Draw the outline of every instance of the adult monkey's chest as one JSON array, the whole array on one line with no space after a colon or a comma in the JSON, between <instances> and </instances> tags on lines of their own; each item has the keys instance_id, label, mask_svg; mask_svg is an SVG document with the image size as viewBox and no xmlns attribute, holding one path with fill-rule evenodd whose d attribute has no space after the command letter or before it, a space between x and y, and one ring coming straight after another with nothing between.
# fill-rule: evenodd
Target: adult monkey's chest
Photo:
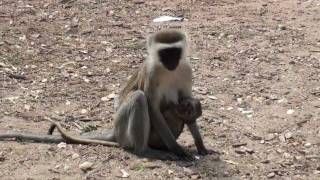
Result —
<instances>
[{"instance_id":1,"label":"adult monkey's chest","mask_svg":"<svg viewBox=\"0 0 320 180\"><path fill-rule=\"evenodd\" d=\"M157 87L157 94L159 99L162 103L164 102L178 104L179 96L181 94L190 94L192 84L191 80L191 76L186 76L184 72L185 72L184 67L179 66L176 70L172 71L168 71L164 72L158 77L157 82L158 86Z\"/></svg>"}]
</instances>

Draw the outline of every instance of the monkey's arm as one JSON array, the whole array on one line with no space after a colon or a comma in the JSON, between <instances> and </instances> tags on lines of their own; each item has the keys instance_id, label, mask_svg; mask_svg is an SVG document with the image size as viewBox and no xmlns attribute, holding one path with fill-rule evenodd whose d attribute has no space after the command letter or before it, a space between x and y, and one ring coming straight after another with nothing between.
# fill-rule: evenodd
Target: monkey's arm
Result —
<instances>
[{"instance_id":1,"label":"monkey's arm","mask_svg":"<svg viewBox=\"0 0 320 180\"><path fill-rule=\"evenodd\" d=\"M201 135L199 131L199 128L196 122L188 124L187 123L188 128L190 131L192 135L195 142L196 147L199 154L202 155L207 155L208 153L208 151L204 145Z\"/></svg>"},{"instance_id":2,"label":"monkey's arm","mask_svg":"<svg viewBox=\"0 0 320 180\"><path fill-rule=\"evenodd\" d=\"M186 125L187 123L188 128L192 135L199 154L204 155L208 154L208 152L204 145L196 120L198 118L202 115L202 109L200 101L198 99L190 98L185 98L180 100L179 104L176 106L176 110L177 116L183 120Z\"/></svg>"}]
</instances>

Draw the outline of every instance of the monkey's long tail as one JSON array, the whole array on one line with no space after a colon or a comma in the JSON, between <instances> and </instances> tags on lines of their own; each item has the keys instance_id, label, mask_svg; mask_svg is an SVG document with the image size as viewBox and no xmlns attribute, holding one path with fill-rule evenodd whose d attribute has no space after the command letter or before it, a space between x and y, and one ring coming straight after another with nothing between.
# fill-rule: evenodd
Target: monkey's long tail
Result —
<instances>
[{"instance_id":1,"label":"monkey's long tail","mask_svg":"<svg viewBox=\"0 0 320 180\"><path fill-rule=\"evenodd\" d=\"M22 133L16 132L13 132L9 133L0 133L0 141L9 140L16 140L27 141L40 142L51 143L55 143L66 142L66 141L63 137L55 135L36 134Z\"/></svg>"}]
</instances>

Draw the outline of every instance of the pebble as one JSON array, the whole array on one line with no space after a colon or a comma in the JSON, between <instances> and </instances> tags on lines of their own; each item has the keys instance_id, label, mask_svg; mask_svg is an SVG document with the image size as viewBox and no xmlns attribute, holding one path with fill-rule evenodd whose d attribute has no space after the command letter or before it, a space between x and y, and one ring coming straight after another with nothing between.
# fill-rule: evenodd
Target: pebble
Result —
<instances>
[{"instance_id":1,"label":"pebble","mask_svg":"<svg viewBox=\"0 0 320 180\"><path fill-rule=\"evenodd\" d=\"M92 169L93 165L93 163L88 161L85 161L85 162L79 165L79 168L84 171L88 171L88 170Z\"/></svg>"},{"instance_id":2,"label":"pebble","mask_svg":"<svg viewBox=\"0 0 320 180\"><path fill-rule=\"evenodd\" d=\"M286 113L289 115L293 114L295 111L293 109L289 109L289 111L288 109Z\"/></svg>"},{"instance_id":3,"label":"pebble","mask_svg":"<svg viewBox=\"0 0 320 180\"><path fill-rule=\"evenodd\" d=\"M239 154L245 154L246 152L246 150L244 149L236 149L235 152Z\"/></svg>"},{"instance_id":4,"label":"pebble","mask_svg":"<svg viewBox=\"0 0 320 180\"><path fill-rule=\"evenodd\" d=\"M283 152L283 156L286 158L291 158L291 155L290 154L285 152L284 154Z\"/></svg>"},{"instance_id":5,"label":"pebble","mask_svg":"<svg viewBox=\"0 0 320 180\"><path fill-rule=\"evenodd\" d=\"M318 175L320 174L320 171L318 170L316 170L312 173Z\"/></svg>"},{"instance_id":6,"label":"pebble","mask_svg":"<svg viewBox=\"0 0 320 180\"><path fill-rule=\"evenodd\" d=\"M202 177L198 174L194 174L196 175L193 175L192 174L191 179L200 179Z\"/></svg>"},{"instance_id":7,"label":"pebble","mask_svg":"<svg viewBox=\"0 0 320 180\"><path fill-rule=\"evenodd\" d=\"M292 138L293 133L291 132L286 132L284 136L285 136L286 139L288 139Z\"/></svg>"},{"instance_id":8,"label":"pebble","mask_svg":"<svg viewBox=\"0 0 320 180\"><path fill-rule=\"evenodd\" d=\"M70 170L71 167L67 165L64 165L64 171L66 171Z\"/></svg>"},{"instance_id":9,"label":"pebble","mask_svg":"<svg viewBox=\"0 0 320 180\"><path fill-rule=\"evenodd\" d=\"M246 152L250 154L253 154L255 151L254 150L250 148L246 148Z\"/></svg>"},{"instance_id":10,"label":"pebble","mask_svg":"<svg viewBox=\"0 0 320 180\"><path fill-rule=\"evenodd\" d=\"M227 110L233 110L235 108L232 107L228 107Z\"/></svg>"},{"instance_id":11,"label":"pebble","mask_svg":"<svg viewBox=\"0 0 320 180\"><path fill-rule=\"evenodd\" d=\"M237 147L246 146L248 144L245 142L240 142L238 143L232 144L232 147L235 147L233 148Z\"/></svg>"},{"instance_id":12,"label":"pebble","mask_svg":"<svg viewBox=\"0 0 320 180\"><path fill-rule=\"evenodd\" d=\"M275 177L275 173L273 172L269 173L267 176L268 178L272 178Z\"/></svg>"},{"instance_id":13,"label":"pebble","mask_svg":"<svg viewBox=\"0 0 320 180\"><path fill-rule=\"evenodd\" d=\"M168 170L168 174L171 175L174 173L172 170Z\"/></svg>"},{"instance_id":14,"label":"pebble","mask_svg":"<svg viewBox=\"0 0 320 180\"><path fill-rule=\"evenodd\" d=\"M68 105L72 104L71 103L68 99L65 104Z\"/></svg>"},{"instance_id":15,"label":"pebble","mask_svg":"<svg viewBox=\"0 0 320 180\"><path fill-rule=\"evenodd\" d=\"M185 167L183 167L183 171L188 175L193 175L197 173L192 170L192 169Z\"/></svg>"},{"instance_id":16,"label":"pebble","mask_svg":"<svg viewBox=\"0 0 320 180\"><path fill-rule=\"evenodd\" d=\"M278 30L286 30L286 26L281 24L278 25Z\"/></svg>"},{"instance_id":17,"label":"pebble","mask_svg":"<svg viewBox=\"0 0 320 180\"><path fill-rule=\"evenodd\" d=\"M216 96L208 95L208 98L212 100L217 100L218 98Z\"/></svg>"},{"instance_id":18,"label":"pebble","mask_svg":"<svg viewBox=\"0 0 320 180\"><path fill-rule=\"evenodd\" d=\"M270 141L274 139L275 137L276 136L272 133L271 133L267 135L265 139L265 141Z\"/></svg>"},{"instance_id":19,"label":"pebble","mask_svg":"<svg viewBox=\"0 0 320 180\"><path fill-rule=\"evenodd\" d=\"M281 134L280 136L279 134L279 138L280 142L284 142L282 143L286 142L285 136Z\"/></svg>"},{"instance_id":20,"label":"pebble","mask_svg":"<svg viewBox=\"0 0 320 180\"><path fill-rule=\"evenodd\" d=\"M120 177L124 178L128 178L130 175L128 172L123 169L120 169L120 170L122 174L122 176Z\"/></svg>"},{"instance_id":21,"label":"pebble","mask_svg":"<svg viewBox=\"0 0 320 180\"><path fill-rule=\"evenodd\" d=\"M73 160L79 158L81 156L77 153L74 153L72 156L72 158Z\"/></svg>"},{"instance_id":22,"label":"pebble","mask_svg":"<svg viewBox=\"0 0 320 180\"><path fill-rule=\"evenodd\" d=\"M109 101L110 99L106 96L105 96L101 98L101 101Z\"/></svg>"},{"instance_id":23,"label":"pebble","mask_svg":"<svg viewBox=\"0 0 320 180\"><path fill-rule=\"evenodd\" d=\"M112 93L107 96L109 99L114 99L116 96L116 94Z\"/></svg>"},{"instance_id":24,"label":"pebble","mask_svg":"<svg viewBox=\"0 0 320 180\"><path fill-rule=\"evenodd\" d=\"M81 109L81 114L86 114L88 111L85 109Z\"/></svg>"},{"instance_id":25,"label":"pebble","mask_svg":"<svg viewBox=\"0 0 320 180\"><path fill-rule=\"evenodd\" d=\"M313 145L310 143L306 143L305 142L304 147L309 148Z\"/></svg>"},{"instance_id":26,"label":"pebble","mask_svg":"<svg viewBox=\"0 0 320 180\"><path fill-rule=\"evenodd\" d=\"M59 143L57 146L59 149L64 148L66 148L67 144L63 142Z\"/></svg>"},{"instance_id":27,"label":"pebble","mask_svg":"<svg viewBox=\"0 0 320 180\"><path fill-rule=\"evenodd\" d=\"M24 110L25 108L28 112L30 109L30 105L24 105Z\"/></svg>"}]
</instances>

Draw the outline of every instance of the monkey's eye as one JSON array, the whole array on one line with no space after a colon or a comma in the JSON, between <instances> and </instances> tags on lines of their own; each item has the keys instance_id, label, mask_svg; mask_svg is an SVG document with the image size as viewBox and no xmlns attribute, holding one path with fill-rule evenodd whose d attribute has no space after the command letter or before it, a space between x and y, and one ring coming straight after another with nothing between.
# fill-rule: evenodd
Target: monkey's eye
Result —
<instances>
[{"instance_id":1,"label":"monkey's eye","mask_svg":"<svg viewBox=\"0 0 320 180\"><path fill-rule=\"evenodd\" d=\"M178 66L180 58L181 58L182 50L181 48L173 47L172 48L168 48L159 50L159 52L158 52L161 63L168 69L171 70L173 70Z\"/></svg>"}]
</instances>

